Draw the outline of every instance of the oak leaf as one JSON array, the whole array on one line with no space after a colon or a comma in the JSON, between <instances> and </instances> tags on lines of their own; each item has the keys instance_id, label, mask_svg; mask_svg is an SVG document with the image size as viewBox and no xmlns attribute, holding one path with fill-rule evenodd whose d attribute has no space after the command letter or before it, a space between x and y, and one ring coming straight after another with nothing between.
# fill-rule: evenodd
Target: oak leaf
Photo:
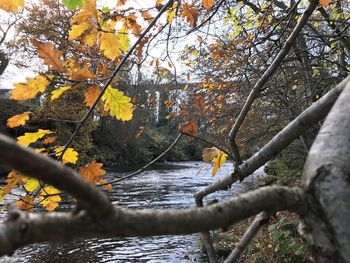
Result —
<instances>
[{"instance_id":1,"label":"oak leaf","mask_svg":"<svg viewBox=\"0 0 350 263\"><path fill-rule=\"evenodd\" d=\"M72 26L70 32L69 30L69 35L68 40L72 41L77 39L84 34L84 32L90 28L91 26L92 25L88 22L82 22L82 23L75 25Z\"/></svg>"},{"instance_id":2,"label":"oak leaf","mask_svg":"<svg viewBox=\"0 0 350 263\"><path fill-rule=\"evenodd\" d=\"M0 9L2 9L8 12L18 13L19 8L24 6L24 0L0 0Z\"/></svg>"},{"instance_id":3,"label":"oak leaf","mask_svg":"<svg viewBox=\"0 0 350 263\"><path fill-rule=\"evenodd\" d=\"M24 146L29 146L30 144L35 142L43 137L48 134L51 134L52 132L53 131L40 129L36 132L28 132L21 136L17 137L17 142Z\"/></svg>"},{"instance_id":4,"label":"oak leaf","mask_svg":"<svg viewBox=\"0 0 350 263\"><path fill-rule=\"evenodd\" d=\"M24 112L21 114L13 116L7 120L7 125L9 128L13 128L19 126L25 125L26 121L29 120L29 115L32 113L28 111L26 112Z\"/></svg>"},{"instance_id":5,"label":"oak leaf","mask_svg":"<svg viewBox=\"0 0 350 263\"><path fill-rule=\"evenodd\" d=\"M204 162L207 163L211 162L220 152L220 150L218 148L214 147L210 148L204 148L202 152L202 157Z\"/></svg>"},{"instance_id":6,"label":"oak leaf","mask_svg":"<svg viewBox=\"0 0 350 263\"><path fill-rule=\"evenodd\" d=\"M219 153L212 161L214 165L212 171L212 176L215 176L217 172L222 166L226 160L227 158L227 154L221 151Z\"/></svg>"},{"instance_id":7,"label":"oak leaf","mask_svg":"<svg viewBox=\"0 0 350 263\"><path fill-rule=\"evenodd\" d=\"M103 163L92 162L83 167L80 167L79 170L79 174L87 181L93 184L103 184L107 182L107 180L103 179L102 180L102 176L106 174L106 171L102 169ZM113 186L109 185L102 186L107 189L111 189L111 187Z\"/></svg>"},{"instance_id":8,"label":"oak leaf","mask_svg":"<svg viewBox=\"0 0 350 263\"><path fill-rule=\"evenodd\" d=\"M103 52L104 56L112 60L113 60L117 57L118 57L124 52L128 50L130 43L129 39L127 34L124 34L116 35L112 33L101 33L100 40L100 48Z\"/></svg>"},{"instance_id":9,"label":"oak leaf","mask_svg":"<svg viewBox=\"0 0 350 263\"><path fill-rule=\"evenodd\" d=\"M63 86L58 89L51 92L51 101L58 99L64 92L72 88L70 87L72 86Z\"/></svg>"},{"instance_id":10,"label":"oak leaf","mask_svg":"<svg viewBox=\"0 0 350 263\"><path fill-rule=\"evenodd\" d=\"M97 99L100 93L100 91L99 87L95 86L92 86L84 93L85 99L84 101L85 103L88 107L92 107L95 102Z\"/></svg>"},{"instance_id":11,"label":"oak leaf","mask_svg":"<svg viewBox=\"0 0 350 263\"><path fill-rule=\"evenodd\" d=\"M8 175L6 180L6 184L2 190L1 195L4 196L10 193L15 186L18 185L22 185L26 183L27 179L26 177L22 175L18 172L13 170Z\"/></svg>"},{"instance_id":12,"label":"oak leaf","mask_svg":"<svg viewBox=\"0 0 350 263\"><path fill-rule=\"evenodd\" d=\"M11 90L10 92L11 96L10 98L14 100L25 100L32 99L36 97L38 93L40 93L44 92L46 88L50 83L50 78L52 77L48 76L39 75L34 78L26 78L26 83L14 83L15 89Z\"/></svg>"},{"instance_id":13,"label":"oak leaf","mask_svg":"<svg viewBox=\"0 0 350 263\"><path fill-rule=\"evenodd\" d=\"M198 16L198 10L190 5L185 3L183 6L183 11L181 12L181 16L185 17L186 19L189 23L191 27L195 27L197 22Z\"/></svg>"},{"instance_id":14,"label":"oak leaf","mask_svg":"<svg viewBox=\"0 0 350 263\"><path fill-rule=\"evenodd\" d=\"M43 141L44 144L49 144L54 142L57 138L57 136L52 136L45 138Z\"/></svg>"},{"instance_id":15,"label":"oak leaf","mask_svg":"<svg viewBox=\"0 0 350 263\"><path fill-rule=\"evenodd\" d=\"M44 62L50 69L60 71L62 70L64 64L62 60L59 58L61 57L63 53L55 48L53 44L51 43L46 43L39 41L35 39L32 39L31 41L33 45L37 48L40 59L41 57L44 61Z\"/></svg>"},{"instance_id":16,"label":"oak leaf","mask_svg":"<svg viewBox=\"0 0 350 263\"><path fill-rule=\"evenodd\" d=\"M68 10L73 10L78 8L82 8L84 3L84 0L62 0L62 3L66 6Z\"/></svg>"},{"instance_id":17,"label":"oak leaf","mask_svg":"<svg viewBox=\"0 0 350 263\"><path fill-rule=\"evenodd\" d=\"M192 119L192 120L185 123L180 127L180 131L181 133L185 133L190 135L197 136L198 134L198 125L196 120L194 119ZM189 141L191 141L194 139L191 137L189 137Z\"/></svg>"},{"instance_id":18,"label":"oak leaf","mask_svg":"<svg viewBox=\"0 0 350 263\"><path fill-rule=\"evenodd\" d=\"M330 2L330 0L319 0L320 4L324 7L328 7Z\"/></svg>"},{"instance_id":19,"label":"oak leaf","mask_svg":"<svg viewBox=\"0 0 350 263\"><path fill-rule=\"evenodd\" d=\"M202 4L205 9L209 10L213 7L214 1L215 0L202 0Z\"/></svg>"},{"instance_id":20,"label":"oak leaf","mask_svg":"<svg viewBox=\"0 0 350 263\"><path fill-rule=\"evenodd\" d=\"M23 197L20 200L16 201L16 203L17 207L24 211L29 211L33 208L35 199L33 196L27 195Z\"/></svg>"},{"instance_id":21,"label":"oak leaf","mask_svg":"<svg viewBox=\"0 0 350 263\"><path fill-rule=\"evenodd\" d=\"M57 207L60 201L61 201L61 197L60 196L59 197L60 191L52 186L45 186L40 192L40 194L39 199L42 206L48 211L54 211Z\"/></svg>"},{"instance_id":22,"label":"oak leaf","mask_svg":"<svg viewBox=\"0 0 350 263\"><path fill-rule=\"evenodd\" d=\"M77 152L72 148L67 148L67 149L64 153L62 159L62 163L69 163L76 164L76 163L78 159L78 152ZM62 155L63 147L58 147L54 150L55 152L57 157L60 157Z\"/></svg>"},{"instance_id":23,"label":"oak leaf","mask_svg":"<svg viewBox=\"0 0 350 263\"><path fill-rule=\"evenodd\" d=\"M109 111L110 115L116 117L116 119L124 121L128 121L132 119L133 115L133 106L131 102L130 104L131 98L127 96L125 96L123 92L111 87L112 86L108 86L108 87L103 96L102 95L102 100L104 100L105 101L104 108L105 111Z\"/></svg>"},{"instance_id":24,"label":"oak leaf","mask_svg":"<svg viewBox=\"0 0 350 263\"><path fill-rule=\"evenodd\" d=\"M177 7L176 3L174 3L171 8L170 7L167 11L167 21L170 25L171 24L173 20L176 15L176 5Z\"/></svg>"},{"instance_id":25,"label":"oak leaf","mask_svg":"<svg viewBox=\"0 0 350 263\"><path fill-rule=\"evenodd\" d=\"M96 78L96 76L89 68L88 64L86 62L81 68L79 67L73 67L67 70L67 75L73 80L86 80Z\"/></svg>"},{"instance_id":26,"label":"oak leaf","mask_svg":"<svg viewBox=\"0 0 350 263\"><path fill-rule=\"evenodd\" d=\"M32 192L37 189L40 185L39 180L38 180L34 178L28 178L26 183L25 183L24 187L27 191Z\"/></svg>"}]
</instances>

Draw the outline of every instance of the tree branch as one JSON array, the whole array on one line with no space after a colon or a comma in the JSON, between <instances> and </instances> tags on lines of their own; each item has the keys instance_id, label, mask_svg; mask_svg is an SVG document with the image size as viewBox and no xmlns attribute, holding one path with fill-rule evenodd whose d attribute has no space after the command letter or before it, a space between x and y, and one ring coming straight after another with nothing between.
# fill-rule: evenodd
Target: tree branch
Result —
<instances>
[{"instance_id":1,"label":"tree branch","mask_svg":"<svg viewBox=\"0 0 350 263\"><path fill-rule=\"evenodd\" d=\"M139 236L187 234L224 227L263 211L271 213L287 209L303 213L304 209L303 193L298 188L274 187L264 187L224 202L202 208L175 210L160 210L146 209L142 210L115 208L112 216L106 217L97 222L83 210L76 214L62 213L35 214L22 212L10 205L8 219L0 227L0 255L11 254L16 248L36 242L53 241L66 241L91 238L125 236Z\"/></svg>"},{"instance_id":2,"label":"tree branch","mask_svg":"<svg viewBox=\"0 0 350 263\"><path fill-rule=\"evenodd\" d=\"M111 212L112 207L106 195L97 188L86 181L84 179L71 169L50 158L36 152L32 149L28 147L26 148L21 146L7 136L0 134L0 166L6 167L17 171L23 174L45 182L69 194L76 199L80 205L95 217L101 217L106 216Z\"/></svg>"},{"instance_id":3,"label":"tree branch","mask_svg":"<svg viewBox=\"0 0 350 263\"><path fill-rule=\"evenodd\" d=\"M236 148L235 139L238 132L246 116L249 111L252 104L259 93L270 77L275 73L278 68L280 64L291 48L302 29L317 6L319 2L318 0L312 0L299 21L295 27L293 31L286 41L284 45L277 55L272 63L257 82L251 91L232 128L229 134L229 140L231 145L231 149L235 156L236 165L237 167L241 158Z\"/></svg>"},{"instance_id":4,"label":"tree branch","mask_svg":"<svg viewBox=\"0 0 350 263\"><path fill-rule=\"evenodd\" d=\"M325 118L339 95L350 80L350 76L349 76L333 89L323 96L321 99L314 103L289 124L269 141L264 147L245 162L238 167L240 170L240 175L235 172L228 175L208 186L202 189L195 194L195 198L200 200L205 196L219 190L227 189L230 185L239 179L242 180L264 164L274 156L278 154L293 141L316 123Z\"/></svg>"},{"instance_id":5,"label":"tree branch","mask_svg":"<svg viewBox=\"0 0 350 263\"><path fill-rule=\"evenodd\" d=\"M225 260L224 263L233 263L237 261L240 255L241 255L252 239L257 233L262 226L264 222L266 222L269 217L267 213L263 211L257 215L252 223L246 231L243 236L239 243L235 248Z\"/></svg>"}]
</instances>

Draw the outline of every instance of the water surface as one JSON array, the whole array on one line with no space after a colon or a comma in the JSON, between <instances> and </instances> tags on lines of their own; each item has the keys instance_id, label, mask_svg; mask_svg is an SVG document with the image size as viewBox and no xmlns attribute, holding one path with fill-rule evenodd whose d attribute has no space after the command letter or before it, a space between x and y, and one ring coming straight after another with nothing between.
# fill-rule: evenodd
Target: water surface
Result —
<instances>
[{"instance_id":1,"label":"water surface","mask_svg":"<svg viewBox=\"0 0 350 263\"><path fill-rule=\"evenodd\" d=\"M142 238L118 238L98 239L62 244L36 244L17 250L13 256L0 258L0 262L98 262L203 262L207 261L205 255L200 251L198 242L199 238L198 234L182 236L162 236ZM151 170L121 182L113 188L109 195L113 203L122 207L137 208L167 209L172 208L190 208L195 206L193 196L197 190L209 184L225 175L231 170L232 164L228 163L223 166L215 177L211 177L211 166L198 162L183 162L179 163L171 163L181 165L179 169L169 169ZM247 178L244 182L235 184L227 191L222 191L209 196L206 200L217 199L222 200L246 191L260 183L263 169L259 169L253 176ZM105 177L111 179L121 175L111 172ZM69 207L68 203L63 205L63 209ZM0 217L3 221L5 214L1 213Z\"/></svg>"}]
</instances>

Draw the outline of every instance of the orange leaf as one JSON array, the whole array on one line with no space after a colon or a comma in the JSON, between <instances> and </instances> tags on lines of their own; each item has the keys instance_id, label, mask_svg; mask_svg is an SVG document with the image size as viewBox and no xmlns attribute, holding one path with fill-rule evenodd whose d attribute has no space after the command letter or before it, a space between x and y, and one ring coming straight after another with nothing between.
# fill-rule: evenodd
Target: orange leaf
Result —
<instances>
[{"instance_id":1,"label":"orange leaf","mask_svg":"<svg viewBox=\"0 0 350 263\"><path fill-rule=\"evenodd\" d=\"M214 0L202 0L203 7L208 10L210 10L212 7L214 3Z\"/></svg>"},{"instance_id":2,"label":"orange leaf","mask_svg":"<svg viewBox=\"0 0 350 263\"><path fill-rule=\"evenodd\" d=\"M85 103L88 107L92 107L92 106L96 100L100 93L100 89L96 86L92 86L84 93L85 99Z\"/></svg>"},{"instance_id":3,"label":"orange leaf","mask_svg":"<svg viewBox=\"0 0 350 263\"><path fill-rule=\"evenodd\" d=\"M117 0L117 7L118 7L122 6L126 4L127 0Z\"/></svg>"},{"instance_id":4,"label":"orange leaf","mask_svg":"<svg viewBox=\"0 0 350 263\"><path fill-rule=\"evenodd\" d=\"M68 71L67 74L72 80L83 80L92 79L96 77L96 75L90 71L89 66L86 64L84 64L82 68L74 68Z\"/></svg>"},{"instance_id":5,"label":"orange leaf","mask_svg":"<svg viewBox=\"0 0 350 263\"><path fill-rule=\"evenodd\" d=\"M10 91L11 97L11 99L16 100L25 100L32 99L36 97L38 93L40 93L44 92L46 88L50 83L50 77L41 75L39 75L34 78L26 78L27 83L15 83L13 84L16 88Z\"/></svg>"},{"instance_id":6,"label":"orange leaf","mask_svg":"<svg viewBox=\"0 0 350 263\"><path fill-rule=\"evenodd\" d=\"M80 167L79 170L80 175L87 181L94 184L100 183L101 184L108 182L104 179L102 179L102 176L106 174L106 171L100 168L104 165L102 163L92 162L83 167ZM102 186L107 189L111 189L111 185L105 185L107 186Z\"/></svg>"},{"instance_id":7,"label":"orange leaf","mask_svg":"<svg viewBox=\"0 0 350 263\"><path fill-rule=\"evenodd\" d=\"M63 61L59 58L61 57L63 53L55 48L53 44L51 43L47 43L41 42L35 39L32 39L31 41L33 45L37 48L39 56L39 57L43 59L45 64L50 67L53 71L54 70L60 71L61 70L63 66Z\"/></svg>"},{"instance_id":8,"label":"orange leaf","mask_svg":"<svg viewBox=\"0 0 350 263\"><path fill-rule=\"evenodd\" d=\"M145 128L142 126L140 128L139 126L139 131L138 132L135 136L136 141L137 140L140 139L141 136L144 131Z\"/></svg>"},{"instance_id":9,"label":"orange leaf","mask_svg":"<svg viewBox=\"0 0 350 263\"><path fill-rule=\"evenodd\" d=\"M28 111L26 112L21 113L23 114L16 115L12 117L7 120L7 125L9 128L13 128L18 126L25 125L25 123L28 119L29 121L29 114L32 113Z\"/></svg>"},{"instance_id":10,"label":"orange leaf","mask_svg":"<svg viewBox=\"0 0 350 263\"><path fill-rule=\"evenodd\" d=\"M185 17L189 23L191 27L195 27L197 22L198 16L198 12L196 8L192 7L188 4L184 4L183 6L183 10L181 14L181 16Z\"/></svg>"},{"instance_id":11,"label":"orange leaf","mask_svg":"<svg viewBox=\"0 0 350 263\"><path fill-rule=\"evenodd\" d=\"M21 200L16 201L16 205L22 210L25 211L29 211L33 208L34 204L34 197L27 195L20 199Z\"/></svg>"},{"instance_id":12,"label":"orange leaf","mask_svg":"<svg viewBox=\"0 0 350 263\"><path fill-rule=\"evenodd\" d=\"M57 139L57 136L50 136L52 137L48 137L43 140L44 145L45 144L49 144L53 142Z\"/></svg>"},{"instance_id":13,"label":"orange leaf","mask_svg":"<svg viewBox=\"0 0 350 263\"><path fill-rule=\"evenodd\" d=\"M320 4L324 7L328 7L330 2L330 0L319 0Z\"/></svg>"},{"instance_id":14,"label":"orange leaf","mask_svg":"<svg viewBox=\"0 0 350 263\"><path fill-rule=\"evenodd\" d=\"M191 119L193 120L187 122L180 127L180 132L182 133L186 133L190 135L194 135L194 136L198 135L198 128L197 121L195 119ZM194 139L191 137L189 137L189 141L191 141Z\"/></svg>"},{"instance_id":15,"label":"orange leaf","mask_svg":"<svg viewBox=\"0 0 350 263\"><path fill-rule=\"evenodd\" d=\"M2 191L1 195L4 196L7 194L9 194L16 185L22 185L26 182L26 178L16 171L12 170L8 175L6 181L7 184L5 186L2 190Z\"/></svg>"}]
</instances>

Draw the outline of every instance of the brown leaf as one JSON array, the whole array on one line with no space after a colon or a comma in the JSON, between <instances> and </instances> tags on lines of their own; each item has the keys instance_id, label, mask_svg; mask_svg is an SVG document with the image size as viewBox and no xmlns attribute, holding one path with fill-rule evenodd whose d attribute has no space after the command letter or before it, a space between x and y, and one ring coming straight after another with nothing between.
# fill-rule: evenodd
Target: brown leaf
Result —
<instances>
[{"instance_id":1,"label":"brown leaf","mask_svg":"<svg viewBox=\"0 0 350 263\"><path fill-rule=\"evenodd\" d=\"M84 93L85 99L85 103L88 107L92 107L93 105L100 93L100 89L96 86L92 86Z\"/></svg>"},{"instance_id":2,"label":"brown leaf","mask_svg":"<svg viewBox=\"0 0 350 263\"><path fill-rule=\"evenodd\" d=\"M63 53L55 48L53 44L51 43L46 43L39 41L35 39L32 39L31 41L33 45L37 48L40 59L41 57L44 61L44 62L50 69L60 71L62 70L64 64L62 60L59 58L61 57Z\"/></svg>"},{"instance_id":3,"label":"brown leaf","mask_svg":"<svg viewBox=\"0 0 350 263\"><path fill-rule=\"evenodd\" d=\"M32 196L27 195L17 201L16 202L17 207L24 211L28 211L32 210L32 209L34 205L34 197Z\"/></svg>"},{"instance_id":4,"label":"brown leaf","mask_svg":"<svg viewBox=\"0 0 350 263\"><path fill-rule=\"evenodd\" d=\"M198 128L197 121L195 119L191 119L193 120L187 122L180 127L180 132L183 133L188 133L186 134L197 136L198 134ZM189 141L191 141L194 139L191 137L189 137Z\"/></svg>"},{"instance_id":5,"label":"brown leaf","mask_svg":"<svg viewBox=\"0 0 350 263\"><path fill-rule=\"evenodd\" d=\"M320 4L324 7L328 7L330 2L330 0L319 0Z\"/></svg>"},{"instance_id":6,"label":"brown leaf","mask_svg":"<svg viewBox=\"0 0 350 263\"><path fill-rule=\"evenodd\" d=\"M57 136L50 136L52 137L48 137L43 140L44 145L45 144L49 144L53 142L57 139Z\"/></svg>"},{"instance_id":7,"label":"brown leaf","mask_svg":"<svg viewBox=\"0 0 350 263\"><path fill-rule=\"evenodd\" d=\"M186 19L189 23L191 27L195 27L197 22L198 16L198 10L194 7L188 4L184 4L183 7L183 11L181 12L181 16L185 17Z\"/></svg>"},{"instance_id":8,"label":"brown leaf","mask_svg":"<svg viewBox=\"0 0 350 263\"><path fill-rule=\"evenodd\" d=\"M217 147L214 147L210 148L204 148L202 152L202 157L204 162L207 163L211 162L220 152L221 151L216 148Z\"/></svg>"}]
</instances>

